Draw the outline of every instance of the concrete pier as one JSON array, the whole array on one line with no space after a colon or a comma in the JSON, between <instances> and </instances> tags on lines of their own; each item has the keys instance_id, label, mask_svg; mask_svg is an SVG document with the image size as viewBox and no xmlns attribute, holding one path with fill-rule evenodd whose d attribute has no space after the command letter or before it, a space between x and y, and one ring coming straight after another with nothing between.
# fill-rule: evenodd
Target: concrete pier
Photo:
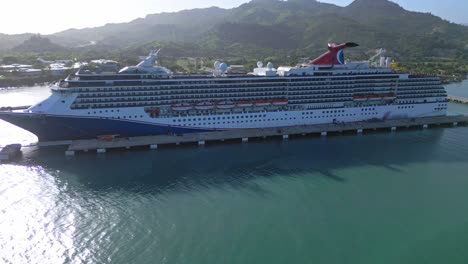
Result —
<instances>
[{"instance_id":1,"label":"concrete pier","mask_svg":"<svg viewBox=\"0 0 468 264\"><path fill-rule=\"evenodd\" d=\"M361 122L330 124L306 125L276 128L246 129L193 133L178 135L165 135L149 136L126 138L116 138L111 141L105 141L96 139L82 140L75 140L70 142L66 155L87 150L95 150L99 153L104 153L108 150L115 149L124 149L128 147L150 147L150 149L158 149L160 145L165 145L187 143L197 143L201 146L211 141L240 140L244 143L248 143L250 138L278 137L284 140L290 139L292 135L300 135L305 134L310 135L327 136L331 133L344 132L349 132L361 134L367 131L380 130L394 131L398 129L415 128L427 128L431 125L439 124L452 127L455 123L459 126L468 124L468 115L460 115L458 116L446 116L409 119L389 120L373 122Z\"/></svg>"},{"instance_id":2,"label":"concrete pier","mask_svg":"<svg viewBox=\"0 0 468 264\"><path fill-rule=\"evenodd\" d=\"M452 102L464 104L468 104L468 98L459 96L447 96L448 100Z\"/></svg>"}]
</instances>

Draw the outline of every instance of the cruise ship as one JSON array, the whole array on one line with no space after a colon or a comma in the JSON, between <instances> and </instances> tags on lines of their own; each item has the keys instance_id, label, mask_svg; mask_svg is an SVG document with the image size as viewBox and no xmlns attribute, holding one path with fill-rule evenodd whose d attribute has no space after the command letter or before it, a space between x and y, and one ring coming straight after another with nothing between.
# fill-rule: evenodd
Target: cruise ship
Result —
<instances>
[{"instance_id":1,"label":"cruise ship","mask_svg":"<svg viewBox=\"0 0 468 264\"><path fill-rule=\"evenodd\" d=\"M156 63L157 53L153 53L137 65L123 68L119 72L110 74L97 74L83 68L51 87L52 93L49 98L23 111L0 111L0 118L35 134L41 142L99 138L108 135L118 135L122 137L130 137L152 135L177 135L186 133L230 130L295 126L332 123L440 116L447 115L447 95L438 77L398 72L390 67L391 59L381 58L379 66L371 65L369 61L361 62L345 62L343 49L358 46L354 43L337 44L329 43L327 52L315 59L292 67L275 67L271 62L265 66L261 61L250 74L229 74L225 63L216 62L210 73L193 75L176 74Z\"/></svg>"}]
</instances>

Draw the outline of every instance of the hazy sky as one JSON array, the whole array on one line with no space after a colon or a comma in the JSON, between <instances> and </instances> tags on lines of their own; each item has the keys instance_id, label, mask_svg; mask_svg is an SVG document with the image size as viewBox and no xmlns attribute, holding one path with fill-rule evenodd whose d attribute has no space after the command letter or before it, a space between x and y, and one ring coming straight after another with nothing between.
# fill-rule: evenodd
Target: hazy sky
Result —
<instances>
[{"instance_id":1,"label":"hazy sky","mask_svg":"<svg viewBox=\"0 0 468 264\"><path fill-rule=\"evenodd\" d=\"M113 22L126 22L153 13L178 11L184 9L218 6L226 8L232 8L250 0L124 0L74 0L70 1L58 0L26 0L20 1L2 0L0 14L0 32L11 34L29 32L46 34L53 33L70 28L94 27ZM430 12L451 21L459 23L468 23L468 0L393 0L407 9L424 12ZM352 2L352 0L322 0L322 1L344 6Z\"/></svg>"}]
</instances>

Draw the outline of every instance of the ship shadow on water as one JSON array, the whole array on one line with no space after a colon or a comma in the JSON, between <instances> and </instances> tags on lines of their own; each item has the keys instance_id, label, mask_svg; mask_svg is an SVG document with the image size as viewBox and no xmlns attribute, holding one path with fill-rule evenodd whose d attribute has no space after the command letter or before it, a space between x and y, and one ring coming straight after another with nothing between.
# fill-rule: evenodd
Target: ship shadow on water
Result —
<instances>
[{"instance_id":1,"label":"ship shadow on water","mask_svg":"<svg viewBox=\"0 0 468 264\"><path fill-rule=\"evenodd\" d=\"M356 136L343 136L324 138L299 138L286 141L271 140L241 144L217 145L200 148L196 147L182 147L161 149L156 151L143 150L110 152L100 156L94 153L82 154L72 158L63 157L63 152L54 150L38 150L30 155L27 164L41 166L52 172L59 172L60 182L75 181L86 188L102 191L118 189L141 192L154 192L176 190L190 190L202 186L208 187L228 185L238 188L251 188L259 192L263 191L259 187L252 184L250 180L257 178L288 177L319 177L342 184L352 180L339 175L338 170L362 166L383 167L395 173L401 173L400 165L437 160L450 162L455 160L450 156L433 155L435 149L443 147L444 143L441 137L446 133L442 128L428 131L405 131L397 133L380 133Z\"/></svg>"}]
</instances>

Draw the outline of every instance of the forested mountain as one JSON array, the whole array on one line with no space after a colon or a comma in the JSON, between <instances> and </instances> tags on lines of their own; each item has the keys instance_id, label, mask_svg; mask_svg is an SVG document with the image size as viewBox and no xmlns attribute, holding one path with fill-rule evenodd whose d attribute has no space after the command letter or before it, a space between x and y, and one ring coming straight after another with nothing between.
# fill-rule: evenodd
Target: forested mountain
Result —
<instances>
[{"instance_id":1,"label":"forested mountain","mask_svg":"<svg viewBox=\"0 0 468 264\"><path fill-rule=\"evenodd\" d=\"M85 49L138 49L160 45L184 47L198 55L231 56L256 54L273 52L291 55L304 54L316 55L331 41L338 42L353 41L361 44L361 51L384 47L396 56L415 57L413 58L427 57L468 58L468 27L452 23L427 13L411 12L388 0L356 0L345 8L312 0L253 0L234 9L211 8L187 10L173 13L153 14L127 23L109 24L101 27L81 29L70 29L47 37L56 43L69 48L73 48L91 42L96 44ZM0 35L0 49L10 49L28 39L30 35L6 36Z\"/></svg>"}]
</instances>

